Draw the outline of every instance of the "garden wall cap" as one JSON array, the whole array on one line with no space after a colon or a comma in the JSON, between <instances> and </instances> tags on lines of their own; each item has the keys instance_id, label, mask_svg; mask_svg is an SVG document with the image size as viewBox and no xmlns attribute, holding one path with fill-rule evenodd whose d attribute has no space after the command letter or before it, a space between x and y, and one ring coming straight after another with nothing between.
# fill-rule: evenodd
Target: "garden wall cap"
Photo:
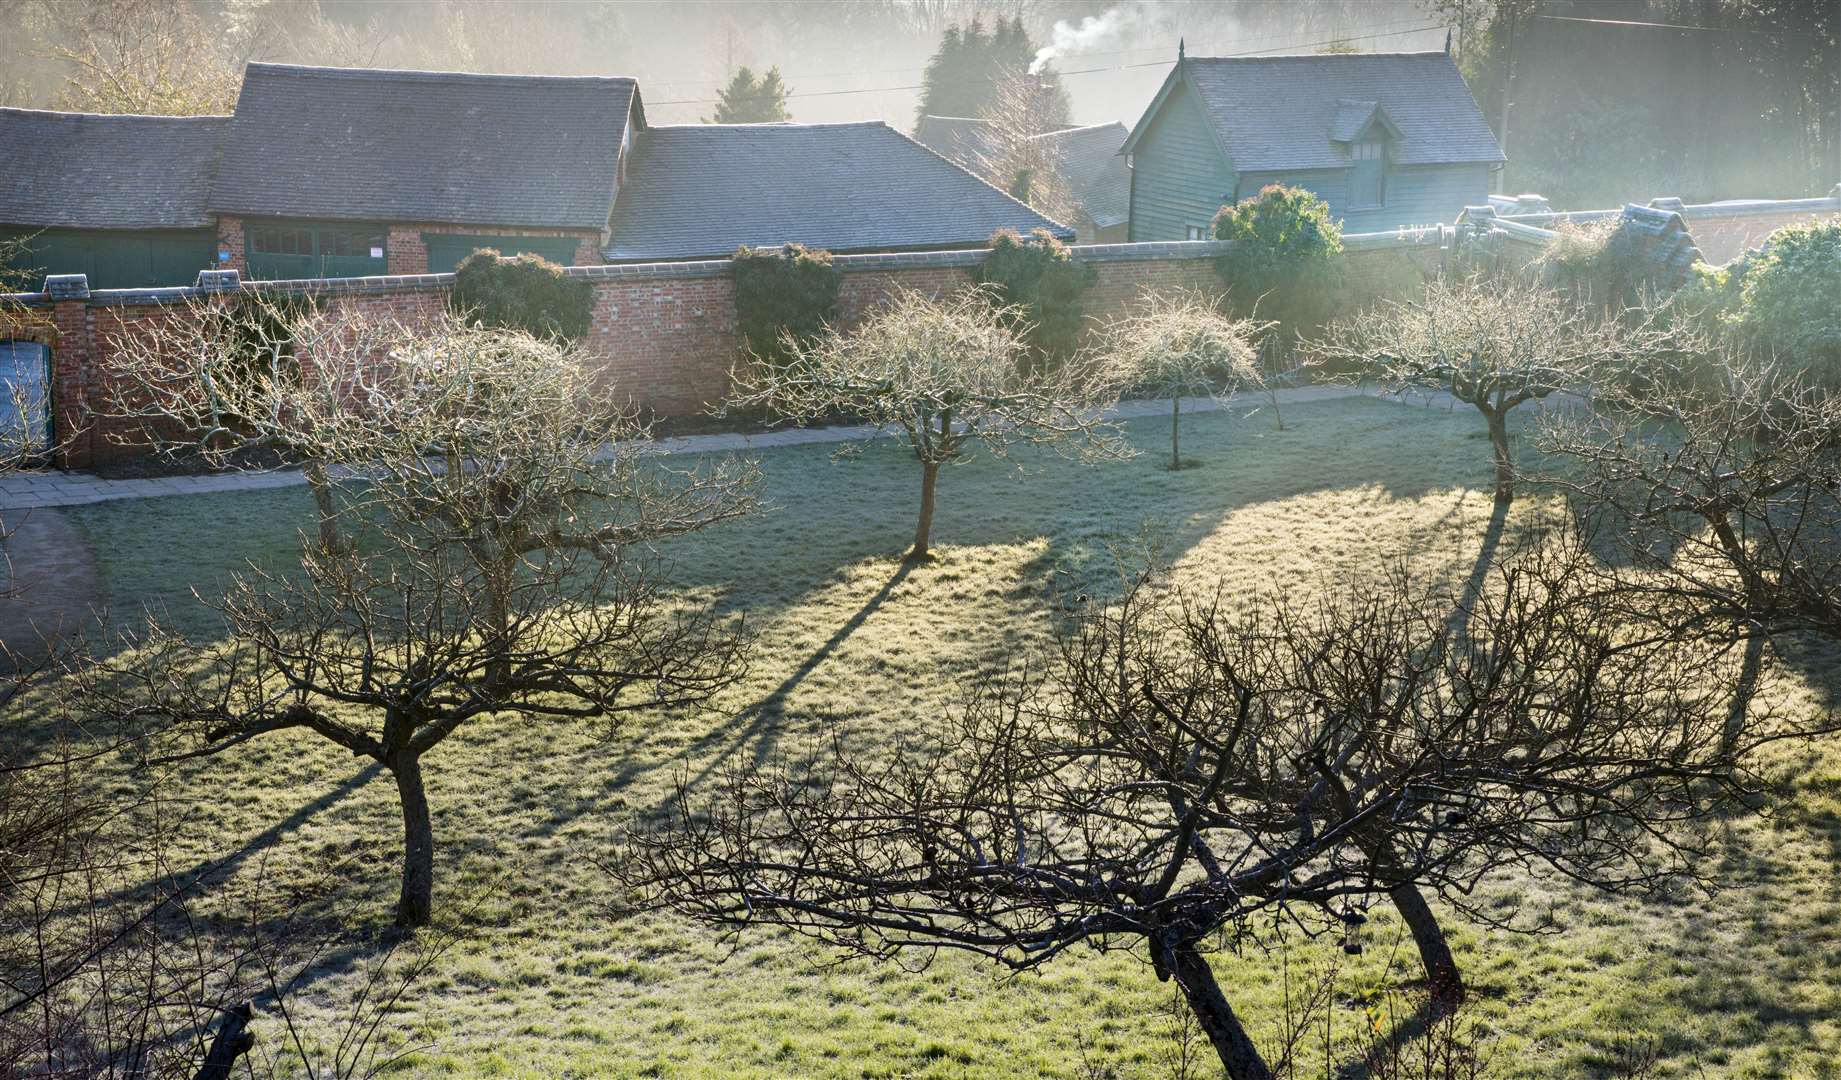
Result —
<instances>
[{"instance_id":1,"label":"garden wall cap","mask_svg":"<svg viewBox=\"0 0 1841 1080\"><path fill-rule=\"evenodd\" d=\"M56 274L45 277L43 293L54 299L63 300L86 299L90 296L90 290L86 274Z\"/></svg>"}]
</instances>

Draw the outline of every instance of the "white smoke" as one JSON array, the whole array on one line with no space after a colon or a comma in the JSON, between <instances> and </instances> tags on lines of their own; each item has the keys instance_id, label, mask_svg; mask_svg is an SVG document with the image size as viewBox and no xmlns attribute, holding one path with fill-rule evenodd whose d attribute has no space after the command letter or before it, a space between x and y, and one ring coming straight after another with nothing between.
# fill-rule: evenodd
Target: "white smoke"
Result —
<instances>
[{"instance_id":1,"label":"white smoke","mask_svg":"<svg viewBox=\"0 0 1841 1080\"><path fill-rule=\"evenodd\" d=\"M1046 64L1055 59L1099 50L1103 47L1120 43L1137 31L1142 15L1139 3L1111 7L1101 15L1083 17L1077 26L1065 20L1057 21L1053 28L1050 44L1038 50L1029 68L1031 74L1038 74Z\"/></svg>"}]
</instances>

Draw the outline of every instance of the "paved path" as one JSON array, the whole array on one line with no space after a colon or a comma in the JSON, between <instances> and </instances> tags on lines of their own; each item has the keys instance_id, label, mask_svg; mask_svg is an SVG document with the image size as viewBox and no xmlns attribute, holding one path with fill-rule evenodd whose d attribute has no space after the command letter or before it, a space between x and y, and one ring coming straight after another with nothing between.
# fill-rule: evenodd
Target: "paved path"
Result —
<instances>
[{"instance_id":1,"label":"paved path","mask_svg":"<svg viewBox=\"0 0 1841 1080\"><path fill-rule=\"evenodd\" d=\"M297 469L262 472L238 472L153 478L107 479L80 471L24 471L0 477L0 511L71 506L112 500L297 486L306 483ZM866 425L664 438L656 442L658 453L673 454L758 450L784 446L846 442L878 437L887 433ZM1360 395L1374 391L1348 386L1312 386L1277 391L1281 405ZM1243 394L1220 400L1209 398L1184 399L1184 413L1262 406L1266 399L1263 394ZM1170 402L1166 399L1124 402L1110 412L1119 419L1168 414Z\"/></svg>"}]
</instances>

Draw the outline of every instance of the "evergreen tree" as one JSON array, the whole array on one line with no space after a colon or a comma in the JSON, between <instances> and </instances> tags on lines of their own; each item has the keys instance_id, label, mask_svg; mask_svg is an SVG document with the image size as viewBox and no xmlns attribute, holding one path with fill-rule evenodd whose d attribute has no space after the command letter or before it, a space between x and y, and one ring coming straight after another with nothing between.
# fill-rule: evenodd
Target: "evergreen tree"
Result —
<instances>
[{"instance_id":1,"label":"evergreen tree","mask_svg":"<svg viewBox=\"0 0 1841 1080\"><path fill-rule=\"evenodd\" d=\"M1004 82L1026 75L1039 47L1030 38L1020 18L1001 19L988 28L976 16L967 25L949 27L925 69L922 98L916 116L984 117L996 106ZM1069 124L1069 102L1065 91L1052 71L1042 72L1043 85L1049 89L1051 128Z\"/></svg>"},{"instance_id":2,"label":"evergreen tree","mask_svg":"<svg viewBox=\"0 0 1841 1080\"><path fill-rule=\"evenodd\" d=\"M779 122L789 120L791 115L786 106L787 89L776 66L758 78L750 68L743 66L737 70L727 86L720 91L715 116L704 119L706 123L731 124Z\"/></svg>"}]
</instances>

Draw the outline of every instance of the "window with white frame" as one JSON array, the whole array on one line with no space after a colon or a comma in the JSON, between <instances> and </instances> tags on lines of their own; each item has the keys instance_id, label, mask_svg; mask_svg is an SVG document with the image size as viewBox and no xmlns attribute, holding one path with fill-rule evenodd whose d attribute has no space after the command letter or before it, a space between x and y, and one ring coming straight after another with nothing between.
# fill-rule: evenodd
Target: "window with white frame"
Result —
<instances>
[{"instance_id":1,"label":"window with white frame","mask_svg":"<svg viewBox=\"0 0 1841 1080\"><path fill-rule=\"evenodd\" d=\"M1185 239L1193 241L1210 239L1208 226L1191 224L1185 226Z\"/></svg>"}]
</instances>

